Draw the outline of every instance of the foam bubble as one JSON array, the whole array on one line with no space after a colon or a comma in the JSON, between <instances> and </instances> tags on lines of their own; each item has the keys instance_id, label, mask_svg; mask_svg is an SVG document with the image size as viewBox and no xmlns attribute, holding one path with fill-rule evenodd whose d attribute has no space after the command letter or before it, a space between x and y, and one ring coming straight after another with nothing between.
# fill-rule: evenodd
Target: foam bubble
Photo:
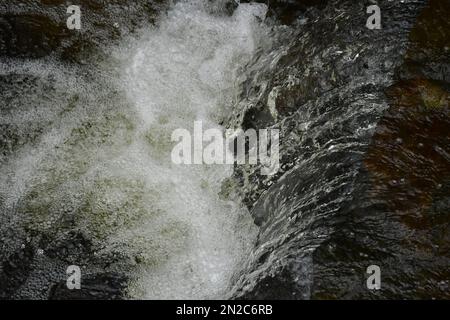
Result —
<instances>
[{"instance_id":1,"label":"foam bubble","mask_svg":"<svg viewBox=\"0 0 450 320\"><path fill-rule=\"evenodd\" d=\"M217 119L229 110L238 92L242 68L248 63L257 48L258 36L258 17L264 16L266 7L262 5L240 5L232 17L210 15L204 1L177 3L159 27L147 32L133 44L132 49L121 53L124 67L124 84L128 93L143 121L138 131L156 136L160 134L170 139L171 131L178 127L192 129L194 120L202 120L205 125L217 127ZM242 256L252 244L255 230L247 212L235 203L220 200L218 196L222 181L231 174L233 168L222 166L174 166L170 162L160 163L152 155L145 166L151 173L150 180L158 179L158 185L165 185L173 191L164 195L163 210L169 215L174 213L186 229L184 247L178 254L171 256L166 264L154 269L142 269L133 286L133 293L150 298L217 298L223 295ZM161 138L153 140L149 149L150 154L163 152L170 158L170 148L163 148L167 140ZM158 147L152 143L162 143ZM136 149L146 150L145 146Z\"/></svg>"},{"instance_id":2,"label":"foam bubble","mask_svg":"<svg viewBox=\"0 0 450 320\"><path fill-rule=\"evenodd\" d=\"M139 36L114 49L110 61L99 65L105 68L92 74L58 65L53 61L31 62L27 65L13 66L6 72L34 74L37 80L29 94L23 94L17 104L25 107L21 111L8 114L7 123L17 125L18 136L28 130L27 125L32 124L39 133L12 154L0 167L2 210L11 212L1 222L21 223L27 230L56 237L72 230L83 233L91 241L97 257L107 259L112 255L121 257L109 269L129 272L131 279L128 289L129 296L136 298L225 298L233 275L254 241L256 229L248 212L238 202L219 198L223 181L233 173L231 166L178 166L171 163L170 154L172 146L170 135L175 128L192 129L194 120L202 120L205 127L219 127L218 122L236 102L240 84L245 78L243 70L254 54L266 33L259 20L265 16L266 6L258 4L240 4L232 16L212 14L207 1L181 1L176 3L156 27L142 31ZM9 243L12 251L16 244Z\"/></svg>"}]
</instances>

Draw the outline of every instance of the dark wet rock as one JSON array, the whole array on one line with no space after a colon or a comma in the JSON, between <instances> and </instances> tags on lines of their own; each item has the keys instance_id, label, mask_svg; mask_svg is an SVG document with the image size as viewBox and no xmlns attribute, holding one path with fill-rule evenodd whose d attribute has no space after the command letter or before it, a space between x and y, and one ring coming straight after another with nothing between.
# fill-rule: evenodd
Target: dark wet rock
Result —
<instances>
[{"instance_id":1,"label":"dark wet rock","mask_svg":"<svg viewBox=\"0 0 450 320\"><path fill-rule=\"evenodd\" d=\"M144 24L155 23L158 12L166 7L167 1L160 0L156 1L147 1L128 3L118 0L112 1L90 0L79 1L75 4L80 6L81 14L81 30L69 30L66 25L67 18L71 15L66 12L69 4L62 0L46 1L28 0L22 1L6 1L0 4L0 56L20 58L41 58L49 55L59 57L71 62L86 63L92 55L100 55L104 54L102 46L118 40L123 36L136 30ZM128 12L127 16L122 12Z\"/></svg>"},{"instance_id":2,"label":"dark wet rock","mask_svg":"<svg viewBox=\"0 0 450 320\"><path fill-rule=\"evenodd\" d=\"M449 30L449 1L410 1L400 2L378 1L382 11L382 30L368 30L365 26L367 4L348 1L328 1L326 8L310 8L300 16L294 32L285 36L292 39L266 78L267 86L256 96L248 93L255 84L251 79L244 88L249 106L243 118L245 126L260 128L270 126L281 129L280 147L281 170L272 177L261 176L258 170L238 166L235 175L246 203L261 229L254 251L236 284L234 298L257 299L294 299L303 298L322 299L353 298L377 299L398 298L448 298L449 234L448 196L450 157L448 128L450 124L448 69L449 57L446 53ZM367 267L374 264L381 267L381 290L371 291L366 288Z\"/></svg>"},{"instance_id":3,"label":"dark wet rock","mask_svg":"<svg viewBox=\"0 0 450 320\"><path fill-rule=\"evenodd\" d=\"M108 273L107 274L91 275L84 277L81 283L81 289L68 289L65 281L62 281L51 288L49 296L50 300L111 300L123 299L126 286L128 280L124 275Z\"/></svg>"},{"instance_id":4,"label":"dark wet rock","mask_svg":"<svg viewBox=\"0 0 450 320\"><path fill-rule=\"evenodd\" d=\"M329 0L258 0L253 2L258 2L266 4L268 7L268 17L273 18L281 23L289 25L295 22L305 11L314 7L320 8L324 8L328 1ZM252 1L245 0L240 2L252 2Z\"/></svg>"},{"instance_id":5,"label":"dark wet rock","mask_svg":"<svg viewBox=\"0 0 450 320\"><path fill-rule=\"evenodd\" d=\"M67 234L50 236L28 231L27 238L22 240L22 245L10 255L2 258L2 264L0 270L0 299L117 299L124 298L127 279L124 275L107 271L109 266L114 263L115 257L97 258L89 239L82 234L73 232ZM67 268L72 265L81 267L81 289L69 290L66 285L67 277Z\"/></svg>"},{"instance_id":6,"label":"dark wet rock","mask_svg":"<svg viewBox=\"0 0 450 320\"><path fill-rule=\"evenodd\" d=\"M0 266L0 299L10 299L24 282L25 282L31 272L34 253L31 246L25 246L8 257L2 259L2 263Z\"/></svg>"},{"instance_id":7,"label":"dark wet rock","mask_svg":"<svg viewBox=\"0 0 450 320\"><path fill-rule=\"evenodd\" d=\"M49 54L60 45L61 39L68 36L68 30L63 28L59 28L50 18L38 15L21 15L5 14L0 19L1 33L2 37L0 40L3 55L17 57L41 57ZM44 26L46 31L41 31Z\"/></svg>"}]
</instances>

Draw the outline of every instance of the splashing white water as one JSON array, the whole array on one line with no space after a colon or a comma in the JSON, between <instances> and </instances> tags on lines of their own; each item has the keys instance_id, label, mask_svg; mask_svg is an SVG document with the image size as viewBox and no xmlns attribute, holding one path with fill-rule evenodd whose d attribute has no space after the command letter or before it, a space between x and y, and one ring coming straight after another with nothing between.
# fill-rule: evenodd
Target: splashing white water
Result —
<instances>
[{"instance_id":1,"label":"splashing white water","mask_svg":"<svg viewBox=\"0 0 450 320\"><path fill-rule=\"evenodd\" d=\"M58 82L50 99L43 90L40 97L33 94L22 96L22 102L40 104L39 110L53 110L47 115L39 114L50 127L35 144L28 144L1 167L1 192L3 209L19 208L17 212L28 228L44 233L61 233L68 228L80 231L92 240L98 256L120 255L122 263L115 264L112 270L132 272L128 293L133 298L223 298L243 256L252 245L256 232L248 212L235 202L219 198L222 182L233 173L230 166L178 166L171 163L170 152L173 145L169 138L175 128L191 129L195 120L202 120L205 127L219 127L218 122L231 108L239 92L239 84L244 78L243 69L255 53L266 32L259 20L265 16L266 5L240 4L232 16L210 14L209 1L178 1L156 27L143 31L139 37L114 50L114 60L121 76L97 87L86 80L74 79L67 67L55 66L43 72L47 66L32 63L28 71L44 80L55 75L72 81ZM13 114L7 122L19 124L38 112L33 108ZM126 97L105 94L104 85L110 90L125 91ZM66 212L71 217L69 226L62 225L61 220L67 221Z\"/></svg>"},{"instance_id":2,"label":"splashing white water","mask_svg":"<svg viewBox=\"0 0 450 320\"><path fill-rule=\"evenodd\" d=\"M257 34L256 18L265 15L265 5L241 5L232 17L215 17L207 13L204 2L179 2L168 14L167 20L163 21L158 29L152 30L139 39L132 50L131 63L127 64L124 81L131 100L135 102L142 120L139 130L143 136L155 137L149 153L158 153L158 157L151 157L146 165L149 175L148 179L170 188L171 192L165 195L164 210L180 219L190 232L186 239L189 243L183 252L172 257L166 265L156 270L143 270L138 284L148 297L211 298L218 297L222 294L243 254L252 242L253 232L247 213L231 202L226 203L218 198L221 182L231 174L231 168L220 166L193 166L181 167L157 160L163 153L167 160L170 156L170 144L160 140L168 139L175 128L192 128L194 120L200 120L211 126L217 126L216 119L230 108L238 89L239 72L251 58L256 48ZM144 155L139 155L138 159L145 159ZM135 150L141 149L138 143Z\"/></svg>"}]
</instances>

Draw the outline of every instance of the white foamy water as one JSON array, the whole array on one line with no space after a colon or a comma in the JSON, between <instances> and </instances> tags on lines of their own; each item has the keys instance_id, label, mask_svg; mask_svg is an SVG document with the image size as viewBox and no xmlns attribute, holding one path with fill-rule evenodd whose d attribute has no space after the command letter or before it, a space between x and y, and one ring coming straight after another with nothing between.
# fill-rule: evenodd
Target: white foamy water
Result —
<instances>
[{"instance_id":1,"label":"white foamy water","mask_svg":"<svg viewBox=\"0 0 450 320\"><path fill-rule=\"evenodd\" d=\"M158 28L146 33L134 43L132 50L126 50L122 55L125 68L123 81L130 100L134 102L142 120L138 127L139 136L127 157L132 153L149 180L171 191L163 195L162 208L168 215L181 222L186 228L180 253L172 256L167 263L160 268L142 271L136 282L146 297L178 298L193 297L199 298L218 297L226 287L243 254L252 244L254 229L247 213L234 203L221 201L218 196L222 181L231 174L232 168L224 166L176 166L167 161L170 156L171 145L168 140L172 131L177 128L192 128L194 120L202 120L205 125L216 126L220 115L230 110L238 89L240 70L249 60L257 47L258 35L255 31L258 27L256 17L264 17L266 7L259 5L241 5L232 17L215 17L209 14L201 1L193 2L180 2L171 10ZM143 147L141 139L151 139L150 146Z\"/></svg>"},{"instance_id":2,"label":"white foamy water","mask_svg":"<svg viewBox=\"0 0 450 320\"><path fill-rule=\"evenodd\" d=\"M143 30L137 38L125 40L123 46L113 49L109 66L90 77L76 77L80 71L47 62L16 66L3 66L3 72L26 72L35 76L42 83L52 83L52 89L43 87L22 95L17 103L28 106L2 115L3 122L16 124L20 133L37 128L45 128L39 138L32 143L27 143L0 167L2 210L16 214L3 219L4 224L14 225L20 219L25 227L39 233L56 235L76 230L92 240L97 258L119 257L108 271L126 272L130 277L128 295L134 298L179 299L226 298L232 276L238 271L241 260L252 246L257 231L248 212L237 202L220 196L223 181L232 174L232 166L176 165L171 163L170 153L175 142L170 141L171 132L178 127L192 130L194 120L202 120L204 127L220 127L218 123L237 101L240 82L245 79L245 67L267 35L262 20L267 8L260 4L241 4L232 16L214 15L207 1L178 1L157 26Z\"/></svg>"}]
</instances>

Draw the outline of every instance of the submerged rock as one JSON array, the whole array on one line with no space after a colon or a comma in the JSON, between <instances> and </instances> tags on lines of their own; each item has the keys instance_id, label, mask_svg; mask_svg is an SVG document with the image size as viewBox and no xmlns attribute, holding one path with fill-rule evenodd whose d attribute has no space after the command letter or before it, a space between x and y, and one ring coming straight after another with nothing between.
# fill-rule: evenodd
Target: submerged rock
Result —
<instances>
[{"instance_id":1,"label":"submerged rock","mask_svg":"<svg viewBox=\"0 0 450 320\"><path fill-rule=\"evenodd\" d=\"M122 1L83 0L76 3L80 8L82 25L80 30L68 30L66 23L70 14L66 12L70 4L63 0L49 0L45 1L29 0L12 0L0 3L0 57L25 58L30 58L34 59L49 56L57 56L68 62L83 63L88 63L93 54L108 54L102 51L102 46L118 40L125 35L135 31L144 24L154 23L159 12L167 7L167 2L163 0L149 1L141 1L127 4Z\"/></svg>"},{"instance_id":2,"label":"submerged rock","mask_svg":"<svg viewBox=\"0 0 450 320\"><path fill-rule=\"evenodd\" d=\"M116 300L124 298L123 294L126 288L128 279L125 276L116 274L105 274L103 273L98 275L94 275L90 277L83 278L82 286L80 290L71 290L67 288L65 280L55 285L51 288L49 295L49 300L101 300L110 299Z\"/></svg>"}]
</instances>

